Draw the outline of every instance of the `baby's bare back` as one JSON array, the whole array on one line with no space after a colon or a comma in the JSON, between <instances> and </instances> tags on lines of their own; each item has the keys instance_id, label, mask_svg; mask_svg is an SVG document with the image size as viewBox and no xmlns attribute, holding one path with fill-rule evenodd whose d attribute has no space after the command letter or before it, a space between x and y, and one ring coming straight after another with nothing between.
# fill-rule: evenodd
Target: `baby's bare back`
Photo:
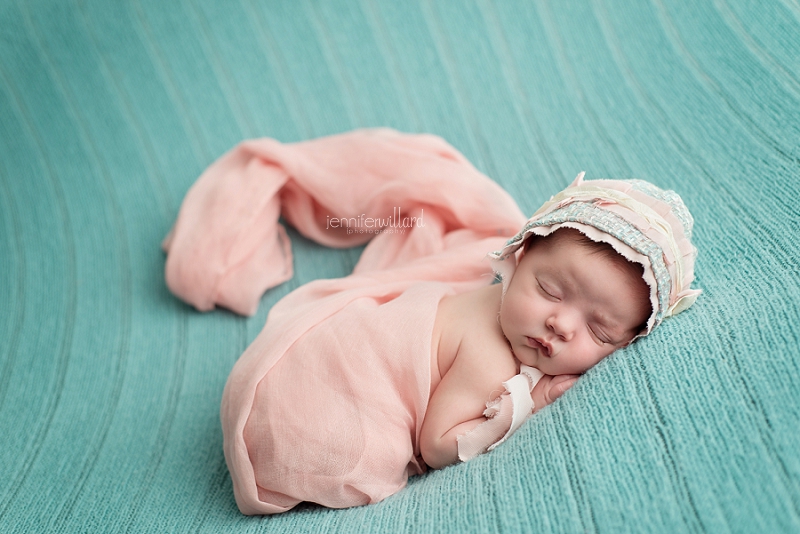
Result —
<instances>
[{"instance_id":1,"label":"baby's bare back","mask_svg":"<svg viewBox=\"0 0 800 534\"><path fill-rule=\"evenodd\" d=\"M473 291L445 298L440 302L435 323L433 341L439 369L442 378L432 394L421 430L420 445L424 460L430 467L440 467L456 461L458 457L456 438L485 421L483 414L487 401L499 395L503 390L502 383L518 373L518 364L506 342L496 318L499 310L501 285L493 285Z\"/></svg>"}]
</instances>

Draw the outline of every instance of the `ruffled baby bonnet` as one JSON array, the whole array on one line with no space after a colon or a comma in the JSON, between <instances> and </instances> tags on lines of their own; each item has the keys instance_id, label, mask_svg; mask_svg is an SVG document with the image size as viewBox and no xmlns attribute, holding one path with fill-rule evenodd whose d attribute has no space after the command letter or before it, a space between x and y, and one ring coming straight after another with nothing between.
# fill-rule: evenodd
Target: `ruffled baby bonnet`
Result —
<instances>
[{"instance_id":1,"label":"ruffled baby bonnet","mask_svg":"<svg viewBox=\"0 0 800 534\"><path fill-rule=\"evenodd\" d=\"M649 334L663 319L689 308L702 291L690 287L694 277L694 266L697 250L691 243L693 218L680 197L674 191L661 189L644 180L598 180L584 181L582 171L569 187L554 196L538 209L515 236L508 240L503 249L489 253L493 269L502 281L504 294L517 266L517 253L527 238L533 235L545 236L560 228L567 227L577 229L594 241L607 243L628 260L645 266L643 277L650 289L651 312L646 328L637 337Z\"/></svg>"}]
</instances>

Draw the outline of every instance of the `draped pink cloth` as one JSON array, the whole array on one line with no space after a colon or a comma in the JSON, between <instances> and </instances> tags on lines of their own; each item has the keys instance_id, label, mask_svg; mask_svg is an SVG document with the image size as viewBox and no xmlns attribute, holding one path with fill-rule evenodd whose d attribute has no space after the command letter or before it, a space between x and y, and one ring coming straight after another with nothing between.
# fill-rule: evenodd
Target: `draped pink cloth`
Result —
<instances>
[{"instance_id":1,"label":"draped pink cloth","mask_svg":"<svg viewBox=\"0 0 800 534\"><path fill-rule=\"evenodd\" d=\"M348 247L369 242L351 276L310 282L286 296L271 308L264 328L235 364L224 390L221 409L225 453L239 509L246 514L280 513L305 500L337 508L377 502L403 488L409 475L424 472L417 441L430 394L440 379L431 335L439 301L444 295L479 288L493 279L486 253L500 248L527 220L510 196L443 140L431 135L409 135L386 129L357 131L289 145L267 138L243 142L211 165L187 193L174 227L165 240L167 285L175 294L201 311L221 306L245 315L254 314L264 291L292 277L292 259L289 239L277 220L280 215L306 237L331 247Z\"/></svg>"}]
</instances>

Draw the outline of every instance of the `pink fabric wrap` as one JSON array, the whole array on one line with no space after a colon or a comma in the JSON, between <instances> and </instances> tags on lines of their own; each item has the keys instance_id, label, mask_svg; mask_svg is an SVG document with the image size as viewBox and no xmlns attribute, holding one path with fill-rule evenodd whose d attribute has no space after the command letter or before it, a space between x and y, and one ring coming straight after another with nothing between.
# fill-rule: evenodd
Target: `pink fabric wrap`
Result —
<instances>
[{"instance_id":1,"label":"pink fabric wrap","mask_svg":"<svg viewBox=\"0 0 800 534\"><path fill-rule=\"evenodd\" d=\"M379 501L403 487L409 475L423 471L417 441L430 394L439 379L431 337L438 302L445 294L469 290L488 284L493 278L485 253L501 247L526 219L510 196L440 138L429 135L409 135L382 129L355 132L288 145L267 138L244 142L211 165L187 194L175 225L162 245L167 252L166 279L170 290L202 311L222 306L242 314L253 315L265 290L291 277L291 251L286 234L277 222L280 214L304 235L327 246L348 247L371 240L350 277L310 282L289 294L271 308L265 327L233 367L223 394L221 412L225 454L238 506L244 514L280 513L306 500L332 507L346 507ZM347 234L345 229L326 228L331 218L357 218L361 229L364 218L392 218L399 208L402 217L421 217L424 224L400 231Z\"/></svg>"}]
</instances>

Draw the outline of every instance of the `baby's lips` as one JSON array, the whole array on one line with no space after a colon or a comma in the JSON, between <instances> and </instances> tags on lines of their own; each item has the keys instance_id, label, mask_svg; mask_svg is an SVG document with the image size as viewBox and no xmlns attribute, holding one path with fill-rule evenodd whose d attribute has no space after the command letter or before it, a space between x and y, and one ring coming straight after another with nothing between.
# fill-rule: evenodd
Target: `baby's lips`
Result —
<instances>
[{"instance_id":1,"label":"baby's lips","mask_svg":"<svg viewBox=\"0 0 800 534\"><path fill-rule=\"evenodd\" d=\"M545 357L550 357L551 353L551 348L547 345L540 341L535 338L528 337L526 336L530 345L534 348L539 349Z\"/></svg>"}]
</instances>

